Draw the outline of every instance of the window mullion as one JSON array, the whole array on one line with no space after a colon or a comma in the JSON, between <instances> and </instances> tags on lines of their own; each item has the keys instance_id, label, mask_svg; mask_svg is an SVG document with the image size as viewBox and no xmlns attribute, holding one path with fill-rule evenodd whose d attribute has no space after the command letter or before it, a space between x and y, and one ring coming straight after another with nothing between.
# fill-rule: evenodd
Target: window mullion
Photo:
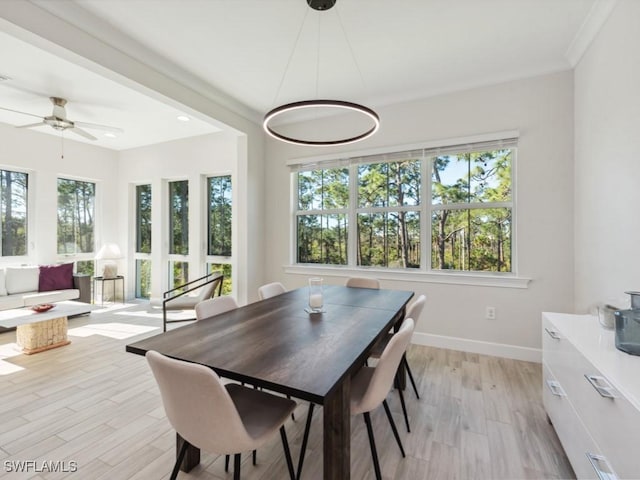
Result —
<instances>
[{"instance_id":1,"label":"window mullion","mask_svg":"<svg viewBox=\"0 0 640 480\"><path fill-rule=\"evenodd\" d=\"M432 178L430 173L432 168L433 157L429 157L423 156L421 163L421 175L422 181L420 186L421 190L422 203L420 223L421 235L420 233L421 243L421 270L431 271L431 260L432 230L431 226L432 218L432 198L431 194L432 182Z\"/></svg>"},{"instance_id":2,"label":"window mullion","mask_svg":"<svg viewBox=\"0 0 640 480\"><path fill-rule=\"evenodd\" d=\"M348 266L353 267L357 266L357 256L358 240L357 236L358 232L357 225L357 216L356 209L358 201L358 184L359 180L358 175L358 165L354 163L349 166L349 193L348 230L349 234L348 241L348 251L347 255L348 259Z\"/></svg>"}]
</instances>

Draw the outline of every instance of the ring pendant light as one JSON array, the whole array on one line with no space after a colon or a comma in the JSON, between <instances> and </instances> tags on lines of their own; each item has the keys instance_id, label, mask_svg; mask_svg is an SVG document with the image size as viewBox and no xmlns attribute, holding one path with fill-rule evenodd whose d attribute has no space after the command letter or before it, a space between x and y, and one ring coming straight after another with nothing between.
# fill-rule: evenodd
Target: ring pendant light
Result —
<instances>
[{"instance_id":1,"label":"ring pendant light","mask_svg":"<svg viewBox=\"0 0 640 480\"><path fill-rule=\"evenodd\" d=\"M318 99L293 102L279 106L266 113L263 122L263 127L266 133L274 138L287 143L306 146L331 146L351 144L365 139L376 133L380 125L379 115L372 109L357 103L339 100ZM275 130L272 125L273 121L280 116L293 112L302 110L325 109L330 108L359 114L370 123L366 130L358 134L330 140L312 140L286 135ZM308 5L314 10L323 11L330 9L335 5L336 0L307 0Z\"/></svg>"}]
</instances>

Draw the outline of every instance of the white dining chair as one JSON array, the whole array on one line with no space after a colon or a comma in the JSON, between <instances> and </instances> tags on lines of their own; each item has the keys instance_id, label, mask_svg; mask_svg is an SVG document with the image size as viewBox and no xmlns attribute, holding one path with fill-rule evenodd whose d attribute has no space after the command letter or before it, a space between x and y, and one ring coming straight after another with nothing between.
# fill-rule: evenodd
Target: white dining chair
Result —
<instances>
[{"instance_id":1,"label":"white dining chair","mask_svg":"<svg viewBox=\"0 0 640 480\"><path fill-rule=\"evenodd\" d=\"M378 280L374 278L356 277L350 277L346 282L346 287L361 288L378 289L380 288L380 284Z\"/></svg>"},{"instance_id":2,"label":"white dining chair","mask_svg":"<svg viewBox=\"0 0 640 480\"><path fill-rule=\"evenodd\" d=\"M409 344L413 333L415 324L413 319L407 317L403 322L398 332L393 335L375 367L363 366L351 379L350 415L363 414L367 430L376 478L378 480L382 479L370 415L370 413L382 404L383 406L402 456L405 457L404 449L386 399L396 377L398 367ZM310 406L303 438L296 478L300 480L304 459L313 409L313 402Z\"/></svg>"},{"instance_id":3,"label":"white dining chair","mask_svg":"<svg viewBox=\"0 0 640 480\"><path fill-rule=\"evenodd\" d=\"M412 318L416 322L418 321L426 303L426 295L421 295L406 309L405 318ZM393 333L387 333L373 348L370 354L370 358L379 359L387 345L393 336ZM417 398L420 399L416 383L405 355L404 354L401 361L405 368ZM403 393L401 388L398 387L398 391L405 420L407 431L410 432L410 426Z\"/></svg>"},{"instance_id":4,"label":"white dining chair","mask_svg":"<svg viewBox=\"0 0 640 480\"><path fill-rule=\"evenodd\" d=\"M205 300L197 304L195 308L196 319L199 320L221 314L234 309L238 308L238 305L234 298L230 296L220 296Z\"/></svg>"},{"instance_id":5,"label":"white dining chair","mask_svg":"<svg viewBox=\"0 0 640 480\"><path fill-rule=\"evenodd\" d=\"M258 295L260 300L262 300L276 296L284 293L287 291L283 284L279 282L271 282L273 283L266 284L262 286L258 289Z\"/></svg>"},{"instance_id":6,"label":"white dining chair","mask_svg":"<svg viewBox=\"0 0 640 480\"><path fill-rule=\"evenodd\" d=\"M148 351L146 357L159 387L164 408L170 424L184 440L170 478L175 480L189 445L217 454L234 455L234 480L240 480L240 468L241 452L255 450L271 439L279 429L290 478L295 480L292 461L284 426L285 421L296 406L295 401L236 384L223 384L220 378L213 370L202 365L169 358L155 351Z\"/></svg>"}]
</instances>

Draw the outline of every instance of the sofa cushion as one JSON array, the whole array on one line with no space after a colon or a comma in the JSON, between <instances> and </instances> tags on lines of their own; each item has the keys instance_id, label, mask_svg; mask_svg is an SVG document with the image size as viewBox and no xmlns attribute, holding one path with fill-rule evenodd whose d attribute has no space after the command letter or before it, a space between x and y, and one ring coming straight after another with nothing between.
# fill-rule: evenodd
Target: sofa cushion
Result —
<instances>
[{"instance_id":1,"label":"sofa cushion","mask_svg":"<svg viewBox=\"0 0 640 480\"><path fill-rule=\"evenodd\" d=\"M6 296L7 294L5 279L5 271L4 269L0 269L0 296Z\"/></svg>"},{"instance_id":2,"label":"sofa cushion","mask_svg":"<svg viewBox=\"0 0 640 480\"><path fill-rule=\"evenodd\" d=\"M13 294L27 292L33 292L38 290L39 280L39 266L29 266L27 267L6 267L5 274L6 289L9 294Z\"/></svg>"},{"instance_id":3,"label":"sofa cushion","mask_svg":"<svg viewBox=\"0 0 640 480\"><path fill-rule=\"evenodd\" d=\"M0 311L3 310L13 309L20 308L24 307L24 299L22 294L18 294L14 295L10 295L0 296Z\"/></svg>"},{"instance_id":4,"label":"sofa cushion","mask_svg":"<svg viewBox=\"0 0 640 480\"><path fill-rule=\"evenodd\" d=\"M67 264L53 265L43 265L39 267L39 282L38 291L42 292L69 289L74 289L73 278L73 263L65 263Z\"/></svg>"},{"instance_id":5,"label":"sofa cushion","mask_svg":"<svg viewBox=\"0 0 640 480\"><path fill-rule=\"evenodd\" d=\"M24 303L24 306L28 307L44 303L50 303L68 300L74 300L80 297L80 291L76 289L66 289L64 290L39 292L23 295L22 299Z\"/></svg>"}]
</instances>

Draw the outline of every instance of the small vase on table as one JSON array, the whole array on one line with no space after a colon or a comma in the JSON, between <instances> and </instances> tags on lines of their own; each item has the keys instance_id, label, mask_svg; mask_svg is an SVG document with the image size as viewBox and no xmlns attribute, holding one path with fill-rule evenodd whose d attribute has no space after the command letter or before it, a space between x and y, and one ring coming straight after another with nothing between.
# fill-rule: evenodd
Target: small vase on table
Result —
<instances>
[{"instance_id":1,"label":"small vase on table","mask_svg":"<svg viewBox=\"0 0 640 480\"><path fill-rule=\"evenodd\" d=\"M309 281L309 307L308 309L309 313L319 313L323 312L323 282L322 278L310 278Z\"/></svg>"}]
</instances>

